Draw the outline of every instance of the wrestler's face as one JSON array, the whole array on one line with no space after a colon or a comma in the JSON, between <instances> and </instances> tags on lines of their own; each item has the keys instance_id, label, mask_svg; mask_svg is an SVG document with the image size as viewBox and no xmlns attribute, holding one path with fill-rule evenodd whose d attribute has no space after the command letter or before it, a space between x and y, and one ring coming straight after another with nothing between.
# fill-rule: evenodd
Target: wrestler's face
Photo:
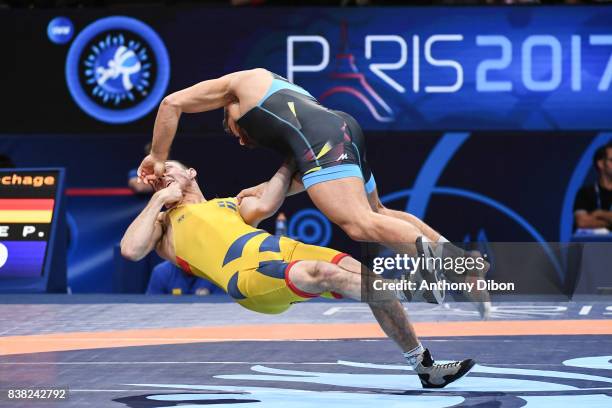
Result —
<instances>
[{"instance_id":1,"label":"wrestler's face","mask_svg":"<svg viewBox=\"0 0 612 408\"><path fill-rule=\"evenodd\" d=\"M155 191L168 187L173 184L176 184L183 191L190 187L195 181L196 171L192 168L186 168L178 162L172 161L165 161L165 171L163 176L159 179L155 185Z\"/></svg>"},{"instance_id":2,"label":"wrestler's face","mask_svg":"<svg viewBox=\"0 0 612 408\"><path fill-rule=\"evenodd\" d=\"M245 134L242 130L238 125L236 121L240 116L240 112L239 107L237 103L231 103L224 107L224 118L223 125L225 132L239 139L239 143L244 146L248 144Z\"/></svg>"}]
</instances>

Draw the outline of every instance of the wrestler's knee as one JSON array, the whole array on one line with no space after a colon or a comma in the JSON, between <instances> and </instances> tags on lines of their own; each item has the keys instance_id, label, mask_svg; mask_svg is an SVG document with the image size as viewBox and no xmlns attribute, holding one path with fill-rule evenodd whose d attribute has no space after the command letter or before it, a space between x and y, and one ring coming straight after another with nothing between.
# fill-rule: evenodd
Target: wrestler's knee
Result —
<instances>
[{"instance_id":1,"label":"wrestler's knee","mask_svg":"<svg viewBox=\"0 0 612 408\"><path fill-rule=\"evenodd\" d=\"M326 291L334 288L336 279L341 269L335 265L327 262L319 261L315 261L312 266L309 270L309 277L312 283L319 287L322 291Z\"/></svg>"},{"instance_id":2,"label":"wrestler's knee","mask_svg":"<svg viewBox=\"0 0 612 408\"><path fill-rule=\"evenodd\" d=\"M380 214L384 214L383 215L388 213L388 210L382 203L378 202L379 203L374 203L372 206L373 211Z\"/></svg>"},{"instance_id":3,"label":"wrestler's knee","mask_svg":"<svg viewBox=\"0 0 612 408\"><path fill-rule=\"evenodd\" d=\"M378 234L377 222L375 217L373 217L374 213L370 211L366 212L364 212L357 214L352 218L341 223L339 225L350 238L355 241L376 241Z\"/></svg>"}]
</instances>

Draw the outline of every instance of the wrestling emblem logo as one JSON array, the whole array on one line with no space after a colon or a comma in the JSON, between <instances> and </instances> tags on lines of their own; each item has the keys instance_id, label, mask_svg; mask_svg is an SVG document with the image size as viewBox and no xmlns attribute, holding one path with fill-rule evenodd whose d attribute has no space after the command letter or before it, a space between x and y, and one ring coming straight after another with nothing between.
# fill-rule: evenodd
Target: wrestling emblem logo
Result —
<instances>
[{"instance_id":1,"label":"wrestling emblem logo","mask_svg":"<svg viewBox=\"0 0 612 408\"><path fill-rule=\"evenodd\" d=\"M169 80L169 60L166 48L157 33L149 26L135 19L127 17L115 16L98 20L86 27L76 38L69 51L66 66L66 76L69 89L76 103L89 115L100 121L110 123L126 123L139 119L157 106L163 96Z\"/></svg>"}]
</instances>

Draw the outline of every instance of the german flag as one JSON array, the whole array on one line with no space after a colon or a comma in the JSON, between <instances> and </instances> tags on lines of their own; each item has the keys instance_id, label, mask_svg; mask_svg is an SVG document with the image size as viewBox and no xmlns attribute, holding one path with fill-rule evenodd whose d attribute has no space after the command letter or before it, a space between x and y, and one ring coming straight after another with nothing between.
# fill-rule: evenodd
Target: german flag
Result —
<instances>
[{"instance_id":1,"label":"german flag","mask_svg":"<svg viewBox=\"0 0 612 408\"><path fill-rule=\"evenodd\" d=\"M51 223L54 204L54 199L0 199L0 223Z\"/></svg>"}]
</instances>

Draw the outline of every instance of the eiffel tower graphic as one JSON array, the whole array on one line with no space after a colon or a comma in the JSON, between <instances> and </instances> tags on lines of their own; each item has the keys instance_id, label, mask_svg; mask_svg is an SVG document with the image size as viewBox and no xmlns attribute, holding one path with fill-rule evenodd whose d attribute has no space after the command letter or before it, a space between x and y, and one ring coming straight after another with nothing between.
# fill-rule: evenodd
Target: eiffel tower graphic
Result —
<instances>
[{"instance_id":1,"label":"eiffel tower graphic","mask_svg":"<svg viewBox=\"0 0 612 408\"><path fill-rule=\"evenodd\" d=\"M374 89L368 82L364 74L360 72L355 64L355 56L348 51L348 32L346 20L341 23L341 38L339 50L335 57L335 64L334 69L329 75L331 79L335 82L332 87L323 92L318 99L322 102L329 97L336 94L347 94L351 95L364 104L374 118L380 122L392 122L395 118L394 112L378 93Z\"/></svg>"}]
</instances>

